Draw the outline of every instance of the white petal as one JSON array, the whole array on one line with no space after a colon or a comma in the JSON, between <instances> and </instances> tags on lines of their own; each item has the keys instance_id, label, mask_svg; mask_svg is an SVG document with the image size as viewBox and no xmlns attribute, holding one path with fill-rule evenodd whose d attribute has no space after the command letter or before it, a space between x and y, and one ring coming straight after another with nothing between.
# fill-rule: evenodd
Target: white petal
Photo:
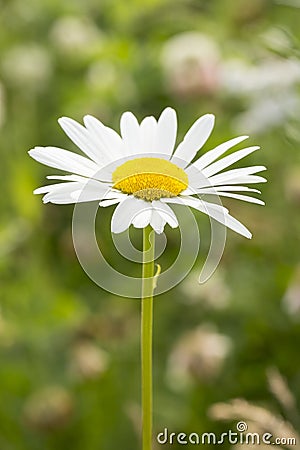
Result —
<instances>
[{"instance_id":1,"label":"white petal","mask_svg":"<svg viewBox=\"0 0 300 450\"><path fill-rule=\"evenodd\" d=\"M99 170L99 166L94 162L87 158L72 152L62 149L54 147L36 147L29 151L29 155L37 161L48 166L76 174L88 177L93 177Z\"/></svg>"},{"instance_id":2,"label":"white petal","mask_svg":"<svg viewBox=\"0 0 300 450\"><path fill-rule=\"evenodd\" d=\"M86 178L84 182L73 182L59 183L41 187L35 190L33 194L37 194L48 193L43 199L44 202L61 203L69 203L86 202L90 201L99 200L104 197L109 198L112 194L112 189L106 185L94 180L86 180ZM116 195L113 193L114 197Z\"/></svg>"},{"instance_id":3,"label":"white petal","mask_svg":"<svg viewBox=\"0 0 300 450\"><path fill-rule=\"evenodd\" d=\"M221 191L215 192L217 191L213 191L209 192L202 192L202 194L209 195L214 195L232 198L241 200L252 203L263 205L265 205L265 204L262 200L249 196Z\"/></svg>"},{"instance_id":4,"label":"white petal","mask_svg":"<svg viewBox=\"0 0 300 450\"><path fill-rule=\"evenodd\" d=\"M213 149L207 152L203 155L196 161L193 164L196 168L200 170L206 167L217 159L222 155L228 150L234 146L238 144L248 138L248 136L241 136L232 139L226 142L219 145Z\"/></svg>"},{"instance_id":5,"label":"white petal","mask_svg":"<svg viewBox=\"0 0 300 450\"><path fill-rule=\"evenodd\" d=\"M55 183L57 184L46 185L38 188L33 191L34 194L43 194L57 190L62 187L69 186L71 191L74 191L78 185L78 183Z\"/></svg>"},{"instance_id":6,"label":"white petal","mask_svg":"<svg viewBox=\"0 0 300 450\"><path fill-rule=\"evenodd\" d=\"M225 192L233 191L242 192L244 191L249 192L255 192L261 194L261 193L262 192L257 189L250 188L245 186L226 186L220 185L222 186L217 186L209 188L210 187L204 188L188 188L180 194L182 195L207 194L217 194L222 191Z\"/></svg>"},{"instance_id":7,"label":"white petal","mask_svg":"<svg viewBox=\"0 0 300 450\"><path fill-rule=\"evenodd\" d=\"M106 126L100 121L94 117L87 114L84 118L84 122L87 129L97 144L101 152L104 156L104 162L105 164L123 157L126 153L124 144L120 136L112 129Z\"/></svg>"},{"instance_id":8,"label":"white petal","mask_svg":"<svg viewBox=\"0 0 300 450\"><path fill-rule=\"evenodd\" d=\"M261 205L265 205L265 203L261 200L251 196L249 196L238 194L223 192L219 192L218 194L219 196L228 197L232 198L237 199L251 203L259 204Z\"/></svg>"},{"instance_id":9,"label":"white petal","mask_svg":"<svg viewBox=\"0 0 300 450\"><path fill-rule=\"evenodd\" d=\"M193 201L197 201L203 204L203 205L208 204L210 209L216 210L216 211L224 213L229 213L228 209L222 205L217 203L207 202L203 201L205 200L195 198L190 196L184 196L180 195L179 197L165 198L163 198L159 201L166 203L171 203L186 204L190 201L195 202ZM192 205L187 205L190 206Z\"/></svg>"},{"instance_id":10,"label":"white petal","mask_svg":"<svg viewBox=\"0 0 300 450\"><path fill-rule=\"evenodd\" d=\"M232 177L228 176L213 180L213 185L216 186L220 185L219 186L223 185L224 182L231 184L246 184L263 183L268 181L264 178L260 176L252 175L242 175L238 177ZM219 175L215 176L219 178Z\"/></svg>"},{"instance_id":11,"label":"white petal","mask_svg":"<svg viewBox=\"0 0 300 450\"><path fill-rule=\"evenodd\" d=\"M132 222L133 226L137 228L145 228L150 223L152 216L152 210L150 209L146 210L144 210L135 217Z\"/></svg>"},{"instance_id":12,"label":"white petal","mask_svg":"<svg viewBox=\"0 0 300 450\"><path fill-rule=\"evenodd\" d=\"M87 183L88 181L93 179L94 178L89 178L77 175L50 175L45 177L48 179L67 181L77 181L83 183ZM105 179L103 183L103 177L104 169L100 169L98 173L98 176L94 179L99 183L101 183L104 187L105 185L107 189L112 188L111 175L111 173L108 179Z\"/></svg>"},{"instance_id":13,"label":"white petal","mask_svg":"<svg viewBox=\"0 0 300 450\"><path fill-rule=\"evenodd\" d=\"M166 221L164 219L160 214L158 211L154 210L153 212L152 210L152 215L150 224L151 226L157 234L161 234L163 232Z\"/></svg>"},{"instance_id":14,"label":"white petal","mask_svg":"<svg viewBox=\"0 0 300 450\"><path fill-rule=\"evenodd\" d=\"M231 176L250 175L266 170L266 167L264 166L249 166L247 167L242 167L234 169L229 170L217 175L215 175L211 177L209 177L210 180L217 177L218 176L229 174L233 175Z\"/></svg>"},{"instance_id":15,"label":"white petal","mask_svg":"<svg viewBox=\"0 0 300 450\"><path fill-rule=\"evenodd\" d=\"M151 204L140 199L130 196L128 196L125 200L120 203L115 210L111 222L111 231L114 233L120 233L124 231L129 227L136 215L144 210L148 210L152 208Z\"/></svg>"},{"instance_id":16,"label":"white petal","mask_svg":"<svg viewBox=\"0 0 300 450\"><path fill-rule=\"evenodd\" d=\"M256 176L250 176L253 174L267 169L263 166L253 166L234 169L229 170L225 172L218 174L208 178L202 173L202 171L195 168L193 164L189 168L189 189L198 191L200 189L208 187L212 188L212 187L224 184L230 185L231 184L243 184L265 182L265 178L260 177Z\"/></svg>"},{"instance_id":17,"label":"white petal","mask_svg":"<svg viewBox=\"0 0 300 450\"><path fill-rule=\"evenodd\" d=\"M223 192L230 191L240 191L255 192L260 194L262 192L257 189L251 188L244 186L217 186L211 189L206 188L197 190L196 194L197 193L207 193L207 191L216 192L225 191Z\"/></svg>"},{"instance_id":18,"label":"white petal","mask_svg":"<svg viewBox=\"0 0 300 450\"><path fill-rule=\"evenodd\" d=\"M166 203L162 203L161 201L153 201L152 204L154 208L161 216L165 221L167 223L173 228L179 227L178 226L178 221L174 212Z\"/></svg>"},{"instance_id":19,"label":"white petal","mask_svg":"<svg viewBox=\"0 0 300 450\"><path fill-rule=\"evenodd\" d=\"M154 117L153 116L149 116L144 118L140 125L141 144L143 153L157 153L156 150L157 125L157 123Z\"/></svg>"},{"instance_id":20,"label":"white petal","mask_svg":"<svg viewBox=\"0 0 300 450\"><path fill-rule=\"evenodd\" d=\"M87 182L88 178L82 176L76 175L50 175L45 177L48 179L58 180L67 181L72 181Z\"/></svg>"},{"instance_id":21,"label":"white petal","mask_svg":"<svg viewBox=\"0 0 300 450\"><path fill-rule=\"evenodd\" d=\"M162 112L158 120L157 130L156 147L156 152L169 156L171 156L175 145L177 133L177 120L176 111L169 107Z\"/></svg>"},{"instance_id":22,"label":"white petal","mask_svg":"<svg viewBox=\"0 0 300 450\"><path fill-rule=\"evenodd\" d=\"M131 159L135 159L137 155L133 156L132 155L130 156L126 156L124 157L111 162L105 166L98 170L97 179L103 182L108 183L112 183L112 175L115 170L120 166L127 161Z\"/></svg>"},{"instance_id":23,"label":"white petal","mask_svg":"<svg viewBox=\"0 0 300 450\"><path fill-rule=\"evenodd\" d=\"M198 119L192 126L186 134L183 140L179 145L176 150L171 160L176 163L180 164L181 167L186 167L188 163L192 161L196 154L198 150L202 147L209 137L212 131L214 124L214 116L211 114L206 114Z\"/></svg>"},{"instance_id":24,"label":"white petal","mask_svg":"<svg viewBox=\"0 0 300 450\"><path fill-rule=\"evenodd\" d=\"M84 184L80 186L78 190L74 191L70 196L77 202L86 202L104 199L110 199L116 197L116 192L109 187L100 183L94 182L88 181L90 182Z\"/></svg>"},{"instance_id":25,"label":"white petal","mask_svg":"<svg viewBox=\"0 0 300 450\"><path fill-rule=\"evenodd\" d=\"M230 184L238 184L240 183L245 184L257 182L266 182L265 178L258 176L251 176L251 175L266 169L264 166L253 166L247 167L237 169L233 169L220 174L214 175L208 179L212 186L223 184L225 183ZM247 181L238 181L240 180L249 180Z\"/></svg>"},{"instance_id":26,"label":"white petal","mask_svg":"<svg viewBox=\"0 0 300 450\"><path fill-rule=\"evenodd\" d=\"M182 198L178 197L172 198L164 199L165 202L172 203L183 204L189 206L198 210L208 215L212 218L221 223L227 227L248 238L251 238L252 236L248 229L236 219L231 216L224 207L224 210L218 208L212 207L212 204L207 202L189 197Z\"/></svg>"},{"instance_id":27,"label":"white petal","mask_svg":"<svg viewBox=\"0 0 300 450\"><path fill-rule=\"evenodd\" d=\"M160 210L156 210L162 218L166 224L167 222L171 227L172 228L177 228L178 226L178 222L176 218L174 220L169 214L164 212L165 211Z\"/></svg>"},{"instance_id":28,"label":"white petal","mask_svg":"<svg viewBox=\"0 0 300 450\"><path fill-rule=\"evenodd\" d=\"M120 129L123 140L126 146L127 154L130 155L138 154L142 152L142 149L140 133L140 127L138 122L135 116L130 112L126 112L121 116L120 125Z\"/></svg>"},{"instance_id":29,"label":"white petal","mask_svg":"<svg viewBox=\"0 0 300 450\"><path fill-rule=\"evenodd\" d=\"M207 177L203 174L201 170L197 169L193 162L188 168L184 169L185 172L188 176L189 188L193 189L203 187L210 186L210 182Z\"/></svg>"},{"instance_id":30,"label":"white petal","mask_svg":"<svg viewBox=\"0 0 300 450\"><path fill-rule=\"evenodd\" d=\"M120 195L116 195L116 198L101 200L99 204L99 206L104 207L106 207L119 203L124 200L128 196L125 194L118 194Z\"/></svg>"},{"instance_id":31,"label":"white petal","mask_svg":"<svg viewBox=\"0 0 300 450\"><path fill-rule=\"evenodd\" d=\"M58 120L58 122L64 131L71 140L88 156L97 163L101 164L105 163L104 155L101 152L101 147L99 148L96 141L86 128L74 120L66 117L63 117Z\"/></svg>"},{"instance_id":32,"label":"white petal","mask_svg":"<svg viewBox=\"0 0 300 450\"><path fill-rule=\"evenodd\" d=\"M253 147L246 148L238 151L230 155L229 155L214 163L204 169L202 169L202 172L205 176L210 177L238 161L243 158L247 156L260 148L259 146L251 146Z\"/></svg>"},{"instance_id":33,"label":"white petal","mask_svg":"<svg viewBox=\"0 0 300 450\"><path fill-rule=\"evenodd\" d=\"M88 178L80 177L76 175L72 175L68 176L68 175L60 177L58 175L56 176L52 176L50 175L46 178L50 179L68 181L73 181L77 183L77 185L81 187L85 185L89 180ZM42 194L46 192L49 192L56 187L63 186L66 184L71 184L69 183L57 183L55 184L50 184L38 188L33 191L34 194ZM105 185L104 185L98 181L93 180L100 188L106 186L106 189L109 189L109 186Z\"/></svg>"},{"instance_id":34,"label":"white petal","mask_svg":"<svg viewBox=\"0 0 300 450\"><path fill-rule=\"evenodd\" d=\"M44 204L49 202L57 204L69 204L76 203L76 200L72 197L72 193L78 189L81 185L76 182L72 182L68 183L61 183L36 189L33 193L43 193L47 192L43 199Z\"/></svg>"}]
</instances>

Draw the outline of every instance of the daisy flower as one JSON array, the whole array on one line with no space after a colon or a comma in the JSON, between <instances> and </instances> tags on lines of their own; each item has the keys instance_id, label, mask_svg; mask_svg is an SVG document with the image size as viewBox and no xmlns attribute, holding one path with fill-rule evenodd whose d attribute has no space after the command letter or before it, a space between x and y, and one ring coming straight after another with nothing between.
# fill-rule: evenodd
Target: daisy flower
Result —
<instances>
[{"instance_id":1,"label":"daisy flower","mask_svg":"<svg viewBox=\"0 0 300 450\"><path fill-rule=\"evenodd\" d=\"M251 146L225 156L226 152L245 140L248 136L236 137L208 151L194 161L197 154L211 134L214 124L214 115L207 114L199 118L191 127L174 151L177 132L177 119L175 110L169 107L163 111L158 120L152 116L144 118L140 124L132 112L126 112L122 115L120 123L120 135L89 114L84 117L84 126L69 118L64 117L59 119L59 123L63 130L84 154L84 156L56 147L36 147L29 151L30 156L39 162L56 169L64 171L67 175L53 175L46 177L60 182L35 189L34 194L45 194L42 201L61 204L96 201L103 207L117 204L111 223L111 232L120 233L126 230L131 224L137 228L144 228L149 225L159 234L163 232L166 222L174 229L179 225L171 204L181 204L200 211L245 237L251 238L251 234L247 228L230 214L226 208L210 201L214 197L228 197L258 204L265 204L251 194L261 192L245 185L267 181L256 174L266 169L264 166L250 166L225 170L238 161L257 150L259 146Z\"/></svg>"}]
</instances>

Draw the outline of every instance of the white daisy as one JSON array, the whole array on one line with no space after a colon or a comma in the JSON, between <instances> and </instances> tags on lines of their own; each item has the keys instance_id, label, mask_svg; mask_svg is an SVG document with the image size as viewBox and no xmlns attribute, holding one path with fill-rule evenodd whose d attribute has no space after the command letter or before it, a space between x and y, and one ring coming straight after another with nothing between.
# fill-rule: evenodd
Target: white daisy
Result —
<instances>
[{"instance_id":1,"label":"white daisy","mask_svg":"<svg viewBox=\"0 0 300 450\"><path fill-rule=\"evenodd\" d=\"M162 233L167 222L173 229L178 226L177 218L169 204L181 204L199 210L229 228L250 239L252 235L243 224L229 214L228 210L222 206L203 199L202 195L209 196L228 197L259 204L264 204L261 200L246 194L261 192L244 185L267 181L256 173L266 170L264 166L252 166L222 171L258 149L258 146L251 146L235 152L220 159L228 150L245 140L248 136L236 137L203 154L196 161L192 162L198 152L210 136L214 125L214 115L207 114L199 118L188 131L183 140L174 151L177 132L177 123L176 112L168 106L157 121L153 116L144 118L140 124L131 112L126 112L122 115L120 125L121 135L104 125L97 119L89 115L84 117L84 126L69 118L59 118L59 123L71 140L84 152L85 156L55 147L36 147L28 152L34 159L48 166L65 171L69 175L53 175L46 178L63 181L36 189L34 194L45 194L42 201L60 204L94 201L98 200L101 207L117 204L112 218L111 227L112 232L117 233L125 231L131 224L137 228L143 228L150 224L156 233Z\"/></svg>"}]
</instances>

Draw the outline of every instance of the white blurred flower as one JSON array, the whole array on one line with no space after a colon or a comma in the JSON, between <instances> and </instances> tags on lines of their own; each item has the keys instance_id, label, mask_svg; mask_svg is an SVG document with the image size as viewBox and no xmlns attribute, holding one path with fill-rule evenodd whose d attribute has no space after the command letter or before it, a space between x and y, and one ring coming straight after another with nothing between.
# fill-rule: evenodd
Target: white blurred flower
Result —
<instances>
[{"instance_id":1,"label":"white blurred flower","mask_svg":"<svg viewBox=\"0 0 300 450\"><path fill-rule=\"evenodd\" d=\"M248 129L250 133L256 134L265 132L273 127L283 125L285 121L293 118L296 112L300 113L300 102L297 93L289 90L281 92L280 90L276 93L261 96L251 103L246 111L238 115L233 121L233 125L236 132L243 129Z\"/></svg>"},{"instance_id":2,"label":"white blurred flower","mask_svg":"<svg viewBox=\"0 0 300 450\"><path fill-rule=\"evenodd\" d=\"M300 81L300 62L294 59L271 58L258 65L254 66L238 60L232 60L224 63L222 67L222 77L221 81L223 92L230 96L243 97L248 102L248 106L245 111L240 114L234 119L233 126L237 132L245 127L252 133L266 132L267 130L279 125L286 125L284 123L300 113L300 103L296 88Z\"/></svg>"},{"instance_id":3,"label":"white blurred flower","mask_svg":"<svg viewBox=\"0 0 300 450\"><path fill-rule=\"evenodd\" d=\"M10 48L3 56L1 65L3 74L9 84L25 88L29 87L33 89L38 89L46 84L52 73L52 64L50 56L46 49L35 43L30 43L21 45Z\"/></svg>"},{"instance_id":4,"label":"white blurred flower","mask_svg":"<svg viewBox=\"0 0 300 450\"><path fill-rule=\"evenodd\" d=\"M47 386L37 390L27 399L24 405L23 415L26 425L33 429L41 431L50 431L64 427L70 420L74 407L74 400L70 392L60 386Z\"/></svg>"},{"instance_id":5,"label":"white blurred flower","mask_svg":"<svg viewBox=\"0 0 300 450\"><path fill-rule=\"evenodd\" d=\"M74 349L73 349L70 367L72 374L76 377L84 379L92 379L96 378L100 376L107 370L108 364L108 354L104 351L93 344L88 342L83 342L76 345Z\"/></svg>"},{"instance_id":6,"label":"white blurred flower","mask_svg":"<svg viewBox=\"0 0 300 450\"><path fill-rule=\"evenodd\" d=\"M3 86L1 82L0 84L0 127L4 124L6 115L6 103L4 87Z\"/></svg>"},{"instance_id":7,"label":"white blurred flower","mask_svg":"<svg viewBox=\"0 0 300 450\"><path fill-rule=\"evenodd\" d=\"M89 84L93 87L97 89L108 89L115 86L118 80L118 73L115 65L109 62L101 61L97 61L89 67L87 74L87 80Z\"/></svg>"},{"instance_id":8,"label":"white blurred flower","mask_svg":"<svg viewBox=\"0 0 300 450\"><path fill-rule=\"evenodd\" d=\"M167 372L167 380L174 390L181 390L189 387L196 379L209 380L218 375L224 361L228 355L232 347L232 341L228 336L218 333L213 326L208 325L204 325L186 333L180 338L171 353L168 361Z\"/></svg>"},{"instance_id":9,"label":"white blurred flower","mask_svg":"<svg viewBox=\"0 0 300 450\"><path fill-rule=\"evenodd\" d=\"M230 290L224 279L224 277L221 270L217 270L212 277L203 284L199 284L199 272L197 271L192 272L180 285L180 289L183 294L183 302L188 303L202 303L214 309L224 309L228 304L230 294Z\"/></svg>"},{"instance_id":10,"label":"white blurred flower","mask_svg":"<svg viewBox=\"0 0 300 450\"><path fill-rule=\"evenodd\" d=\"M282 300L282 304L287 313L293 317L299 318L300 308L300 265L296 269Z\"/></svg>"},{"instance_id":11,"label":"white blurred flower","mask_svg":"<svg viewBox=\"0 0 300 450\"><path fill-rule=\"evenodd\" d=\"M295 165L295 166L289 169L286 174L284 178L284 184L286 197L289 202L293 202L299 206L300 204L300 166Z\"/></svg>"},{"instance_id":12,"label":"white blurred flower","mask_svg":"<svg viewBox=\"0 0 300 450\"><path fill-rule=\"evenodd\" d=\"M232 95L252 95L255 93L263 94L272 90L276 91L290 87L300 82L300 62L295 59L270 58L255 66L240 60L230 60L222 64L222 88Z\"/></svg>"},{"instance_id":13,"label":"white blurred flower","mask_svg":"<svg viewBox=\"0 0 300 450\"><path fill-rule=\"evenodd\" d=\"M53 42L61 52L70 54L76 56L76 55L89 52L91 48L102 44L103 35L96 26L95 24L86 18L84 18L73 16L66 16L57 20L50 32L50 36Z\"/></svg>"},{"instance_id":14,"label":"white blurred flower","mask_svg":"<svg viewBox=\"0 0 300 450\"><path fill-rule=\"evenodd\" d=\"M219 84L219 69L220 57L218 45L212 38L202 33L196 32L186 32L173 37L166 42L163 48L161 56L161 62L165 75L167 87L170 87L175 94L186 96L198 94L215 92Z\"/></svg>"},{"instance_id":15,"label":"white blurred flower","mask_svg":"<svg viewBox=\"0 0 300 450\"><path fill-rule=\"evenodd\" d=\"M300 8L300 0L276 0L276 3L279 4L287 6L296 7L296 8Z\"/></svg>"},{"instance_id":16,"label":"white blurred flower","mask_svg":"<svg viewBox=\"0 0 300 450\"><path fill-rule=\"evenodd\" d=\"M293 43L288 31L278 27L271 27L264 32L261 36L262 41L265 46L269 49L277 53L285 54L289 54L293 48Z\"/></svg>"}]
</instances>

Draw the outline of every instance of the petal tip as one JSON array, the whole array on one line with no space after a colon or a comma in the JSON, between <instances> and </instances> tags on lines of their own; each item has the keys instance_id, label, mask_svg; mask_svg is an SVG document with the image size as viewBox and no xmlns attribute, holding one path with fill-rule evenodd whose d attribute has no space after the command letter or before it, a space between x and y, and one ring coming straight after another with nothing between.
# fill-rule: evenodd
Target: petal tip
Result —
<instances>
[{"instance_id":1,"label":"petal tip","mask_svg":"<svg viewBox=\"0 0 300 450\"><path fill-rule=\"evenodd\" d=\"M29 156L33 158L34 159L36 159L36 157L39 153L44 151L45 149L45 147L37 146L33 148L28 151Z\"/></svg>"},{"instance_id":2,"label":"petal tip","mask_svg":"<svg viewBox=\"0 0 300 450\"><path fill-rule=\"evenodd\" d=\"M126 111L124 112L123 112L121 116L121 120L127 117L132 117L136 118L134 114L130 111Z\"/></svg>"},{"instance_id":3,"label":"petal tip","mask_svg":"<svg viewBox=\"0 0 300 450\"><path fill-rule=\"evenodd\" d=\"M30 156L37 151L43 148L44 147L36 146L35 147L30 149L29 151L28 149L28 153Z\"/></svg>"},{"instance_id":4,"label":"petal tip","mask_svg":"<svg viewBox=\"0 0 300 450\"><path fill-rule=\"evenodd\" d=\"M162 113L169 113L177 115L176 114L176 110L173 108L169 106L167 106L167 107L163 109Z\"/></svg>"},{"instance_id":5,"label":"petal tip","mask_svg":"<svg viewBox=\"0 0 300 450\"><path fill-rule=\"evenodd\" d=\"M214 123L215 121L215 115L211 113L209 113L205 115L205 117Z\"/></svg>"},{"instance_id":6,"label":"petal tip","mask_svg":"<svg viewBox=\"0 0 300 450\"><path fill-rule=\"evenodd\" d=\"M72 120L71 119L65 116L61 116L63 117L59 117L57 120L57 121L59 124L60 125L61 125L68 121L68 120Z\"/></svg>"},{"instance_id":7,"label":"petal tip","mask_svg":"<svg viewBox=\"0 0 300 450\"><path fill-rule=\"evenodd\" d=\"M90 114L87 114L83 116L83 120L84 122L86 121L95 120L96 118Z\"/></svg>"}]
</instances>

